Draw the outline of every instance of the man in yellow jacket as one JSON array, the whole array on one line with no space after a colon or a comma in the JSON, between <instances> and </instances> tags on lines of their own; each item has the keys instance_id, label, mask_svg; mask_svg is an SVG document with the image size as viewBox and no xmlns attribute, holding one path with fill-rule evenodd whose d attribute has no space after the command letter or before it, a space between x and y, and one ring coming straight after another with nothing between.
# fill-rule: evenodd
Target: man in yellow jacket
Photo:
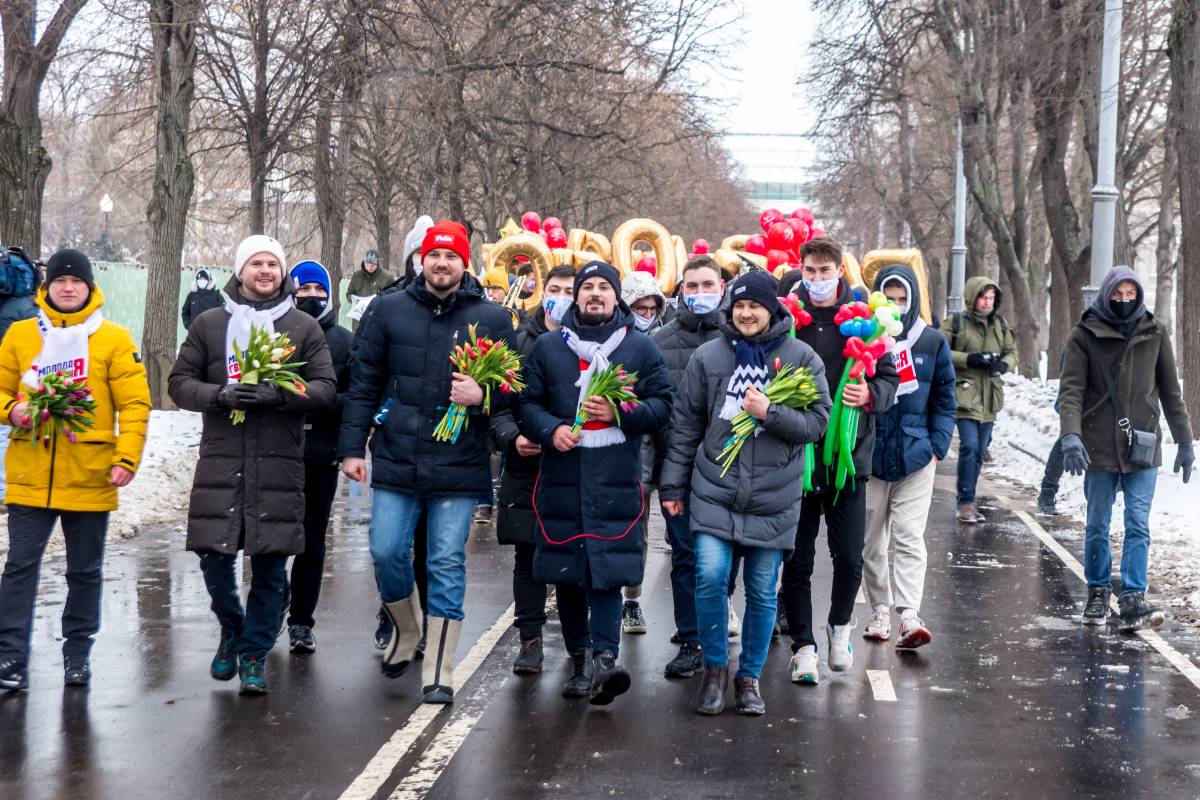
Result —
<instances>
[{"instance_id":1,"label":"man in yellow jacket","mask_svg":"<svg viewBox=\"0 0 1200 800\"><path fill-rule=\"evenodd\" d=\"M38 291L39 316L13 324L0 345L0 407L14 430L6 461L9 550L0 584L0 690L28 689L28 663L40 562L56 520L61 520L66 546L68 593L62 616L65 684L88 685L91 675L89 655L100 620L103 553L109 513L118 507L117 489L131 481L141 460L150 408L149 390L145 370L129 330L104 319L100 310L105 298L94 282L91 263L83 253L69 249L56 252L46 265L46 284ZM92 426L70 437L56 427L48 441L32 442L26 394L38 388L44 375L61 370L65 364L74 378L85 378L95 403Z\"/></svg>"}]
</instances>

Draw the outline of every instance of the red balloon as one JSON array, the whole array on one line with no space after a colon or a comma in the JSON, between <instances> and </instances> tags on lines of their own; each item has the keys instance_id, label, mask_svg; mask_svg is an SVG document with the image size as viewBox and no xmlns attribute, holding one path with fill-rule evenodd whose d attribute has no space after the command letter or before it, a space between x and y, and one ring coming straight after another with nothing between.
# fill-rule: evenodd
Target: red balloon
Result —
<instances>
[{"instance_id":1,"label":"red balloon","mask_svg":"<svg viewBox=\"0 0 1200 800\"><path fill-rule=\"evenodd\" d=\"M765 256L769 249L767 238L761 234L756 234L749 237L744 247L745 252Z\"/></svg>"},{"instance_id":2,"label":"red balloon","mask_svg":"<svg viewBox=\"0 0 1200 800\"><path fill-rule=\"evenodd\" d=\"M811 233L811 229L809 225L801 219L792 217L787 222L794 232L795 236L795 241L794 245L797 249L809 240Z\"/></svg>"},{"instance_id":3,"label":"red balloon","mask_svg":"<svg viewBox=\"0 0 1200 800\"><path fill-rule=\"evenodd\" d=\"M548 215L542 223L542 228L546 230L562 229L561 221L556 217Z\"/></svg>"},{"instance_id":4,"label":"red balloon","mask_svg":"<svg viewBox=\"0 0 1200 800\"><path fill-rule=\"evenodd\" d=\"M818 238L825 237L827 234L823 229L819 228L813 228L811 238Z\"/></svg>"},{"instance_id":5,"label":"red balloon","mask_svg":"<svg viewBox=\"0 0 1200 800\"><path fill-rule=\"evenodd\" d=\"M541 216L537 212L531 211L526 211L521 218L521 225L526 231L533 232L538 232L542 226Z\"/></svg>"},{"instance_id":6,"label":"red balloon","mask_svg":"<svg viewBox=\"0 0 1200 800\"><path fill-rule=\"evenodd\" d=\"M545 232L547 245L553 249L559 249L567 247L568 238L566 232L560 227L547 227Z\"/></svg>"},{"instance_id":7,"label":"red balloon","mask_svg":"<svg viewBox=\"0 0 1200 800\"><path fill-rule=\"evenodd\" d=\"M784 219L783 213L776 209L767 209L760 214L759 221L760 226L764 233L768 232L770 227L775 223Z\"/></svg>"},{"instance_id":8,"label":"red balloon","mask_svg":"<svg viewBox=\"0 0 1200 800\"><path fill-rule=\"evenodd\" d=\"M791 249L795 240L795 233L791 226L785 221L781 220L772 224L767 234L767 240L771 249L781 250L785 251Z\"/></svg>"},{"instance_id":9,"label":"red balloon","mask_svg":"<svg viewBox=\"0 0 1200 800\"><path fill-rule=\"evenodd\" d=\"M708 254L710 251L709 243L704 239L696 239L693 244L692 253L695 255Z\"/></svg>"},{"instance_id":10,"label":"red balloon","mask_svg":"<svg viewBox=\"0 0 1200 800\"><path fill-rule=\"evenodd\" d=\"M636 265L635 271L640 272L646 272L656 277L657 273L657 263L655 258L650 256L640 258Z\"/></svg>"},{"instance_id":11,"label":"red balloon","mask_svg":"<svg viewBox=\"0 0 1200 800\"><path fill-rule=\"evenodd\" d=\"M776 249L768 250L767 257L767 269L771 271L781 264L787 264L789 261L789 255L787 251Z\"/></svg>"},{"instance_id":12,"label":"red balloon","mask_svg":"<svg viewBox=\"0 0 1200 800\"><path fill-rule=\"evenodd\" d=\"M791 215L792 218L800 219L806 222L811 227L815 219L811 209L806 208L795 209Z\"/></svg>"}]
</instances>

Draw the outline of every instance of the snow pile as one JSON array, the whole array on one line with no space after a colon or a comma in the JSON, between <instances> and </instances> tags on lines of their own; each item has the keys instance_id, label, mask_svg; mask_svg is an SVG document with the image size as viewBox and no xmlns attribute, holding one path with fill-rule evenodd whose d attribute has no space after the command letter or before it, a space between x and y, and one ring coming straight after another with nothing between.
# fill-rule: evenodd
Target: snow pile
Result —
<instances>
[{"instance_id":1,"label":"snow pile","mask_svg":"<svg viewBox=\"0 0 1200 800\"><path fill-rule=\"evenodd\" d=\"M1179 621L1200 623L1200 541L1191 535L1187 511L1200 498L1200 474L1188 485L1183 484L1180 476L1171 472L1177 450L1164 423L1163 465L1160 469L1151 515L1150 589L1157 602L1172 609L1172 616ZM1037 493L1040 487L1046 460L1059 433L1059 420L1054 405L1058 390L1058 380L1040 382L1009 374L1005 378L1005 405L994 427L991 464L985 465L985 476L998 477ZM1082 542L1086 506L1082 478L1064 473L1057 499L1058 516L1053 527L1071 530L1054 530L1055 536L1072 535ZM1111 527L1115 563L1118 559L1123 532L1123 498L1118 494Z\"/></svg>"}]
</instances>

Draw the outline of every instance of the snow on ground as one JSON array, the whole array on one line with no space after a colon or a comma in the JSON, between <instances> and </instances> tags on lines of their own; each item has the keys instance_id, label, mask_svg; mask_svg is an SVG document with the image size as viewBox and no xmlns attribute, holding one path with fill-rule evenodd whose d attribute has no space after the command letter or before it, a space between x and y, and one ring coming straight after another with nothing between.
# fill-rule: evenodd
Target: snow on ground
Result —
<instances>
[{"instance_id":1,"label":"snow on ground","mask_svg":"<svg viewBox=\"0 0 1200 800\"><path fill-rule=\"evenodd\" d=\"M1200 623L1200 539L1194 536L1189 511L1195 508L1200 495L1200 475L1186 486L1179 475L1172 474L1176 448L1164 423L1163 465L1160 469L1151 515L1150 590L1155 602L1170 609L1172 617L1182 622ZM1005 377L1005 406L994 427L991 463L985 465L985 476L999 478L1033 491L1030 497L1031 514L1036 508L1035 499L1044 471L1045 461L1059 433L1058 415L1053 408L1058 389L1057 380L1041 382L1010 375ZM1053 527L1073 530L1075 540L1082 542L1086 506L1082 478L1064 473L1057 502L1059 514ZM1111 529L1114 552L1114 566L1118 566L1123 530L1123 500L1119 494L1114 510ZM1054 530L1061 538L1063 530Z\"/></svg>"},{"instance_id":2,"label":"snow on ground","mask_svg":"<svg viewBox=\"0 0 1200 800\"><path fill-rule=\"evenodd\" d=\"M119 509L110 516L109 537L131 538L136 536L147 526L170 524L185 525L188 502L199 445L202 422L201 414L184 411L156 411L152 412L141 467L130 485L119 490ZM63 552L62 530L56 528L48 548L48 555ZM6 515L0 515L0 556L7 552L8 544Z\"/></svg>"}]
</instances>

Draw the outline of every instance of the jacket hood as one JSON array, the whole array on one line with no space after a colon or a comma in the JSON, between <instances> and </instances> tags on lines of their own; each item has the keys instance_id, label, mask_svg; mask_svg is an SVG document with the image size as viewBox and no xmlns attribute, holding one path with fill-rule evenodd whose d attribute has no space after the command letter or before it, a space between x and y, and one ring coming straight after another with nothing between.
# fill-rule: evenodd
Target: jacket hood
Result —
<instances>
[{"instance_id":1,"label":"jacket hood","mask_svg":"<svg viewBox=\"0 0 1200 800\"><path fill-rule=\"evenodd\" d=\"M448 308L462 302L483 301L484 297L483 288L479 281L470 271L466 270L463 275L462 280L457 290L443 298L439 298L428 290L424 274L419 275L409 282L405 290L417 300L428 306L441 306Z\"/></svg>"},{"instance_id":2,"label":"jacket hood","mask_svg":"<svg viewBox=\"0 0 1200 800\"><path fill-rule=\"evenodd\" d=\"M1135 271L1126 266L1115 266L1107 273L1102 282L1098 293L1092 304L1084 313L1084 318L1095 317L1127 337L1136 329L1138 323L1148 312L1144 302L1144 288L1140 279ZM1129 317L1121 317L1114 313L1110 305L1109 299L1118 285L1126 280L1135 284L1137 295L1135 309Z\"/></svg>"},{"instance_id":3,"label":"jacket hood","mask_svg":"<svg viewBox=\"0 0 1200 800\"><path fill-rule=\"evenodd\" d=\"M750 342L763 342L770 341L781 335L790 335L793 322L791 315L784 306L780 305L772 316L772 320L766 331L754 337L746 337L738 331L731 319L732 309L725 309L719 324L720 330L728 342L737 339L743 339Z\"/></svg>"},{"instance_id":4,"label":"jacket hood","mask_svg":"<svg viewBox=\"0 0 1200 800\"><path fill-rule=\"evenodd\" d=\"M998 284L987 276L976 276L967 280L964 289L964 303L967 313L976 318L975 311L975 304L978 298L986 289L991 288L995 290L995 300L992 312L988 315L988 319L998 311L1002 304L1003 294Z\"/></svg>"},{"instance_id":5,"label":"jacket hood","mask_svg":"<svg viewBox=\"0 0 1200 800\"><path fill-rule=\"evenodd\" d=\"M224 286L224 293L237 305L248 305L257 309L267 309L272 308L284 302L295 293L295 287L289 272L285 271L283 281L280 292L275 296L265 301L253 301L243 296L241 282L233 275Z\"/></svg>"},{"instance_id":6,"label":"jacket hood","mask_svg":"<svg viewBox=\"0 0 1200 800\"><path fill-rule=\"evenodd\" d=\"M900 281L905 286L908 299L908 309L901 317L903 328L902 336L907 335L920 313L921 299L919 283L915 273L908 265L898 264L890 264L881 269L875 278L872 291L882 291L886 283Z\"/></svg>"},{"instance_id":7,"label":"jacket hood","mask_svg":"<svg viewBox=\"0 0 1200 800\"><path fill-rule=\"evenodd\" d=\"M201 268L197 270L193 283L193 291L200 291L217 290L212 276L206 268ZM208 285L202 288L198 284L202 278L207 279Z\"/></svg>"},{"instance_id":8,"label":"jacket hood","mask_svg":"<svg viewBox=\"0 0 1200 800\"><path fill-rule=\"evenodd\" d=\"M405 236L403 251L403 263L404 267L402 274L411 280L418 274L412 259L414 254L419 254L424 236L428 230L435 223L429 215L421 215L415 222L413 227Z\"/></svg>"},{"instance_id":9,"label":"jacket hood","mask_svg":"<svg viewBox=\"0 0 1200 800\"><path fill-rule=\"evenodd\" d=\"M77 311L67 313L56 310L50 305L46 286L44 284L38 288L36 302L41 311L45 313L47 317L55 327L67 327L82 323L94 312L102 307L105 302L105 297L99 285L94 285L84 306Z\"/></svg>"}]
</instances>

